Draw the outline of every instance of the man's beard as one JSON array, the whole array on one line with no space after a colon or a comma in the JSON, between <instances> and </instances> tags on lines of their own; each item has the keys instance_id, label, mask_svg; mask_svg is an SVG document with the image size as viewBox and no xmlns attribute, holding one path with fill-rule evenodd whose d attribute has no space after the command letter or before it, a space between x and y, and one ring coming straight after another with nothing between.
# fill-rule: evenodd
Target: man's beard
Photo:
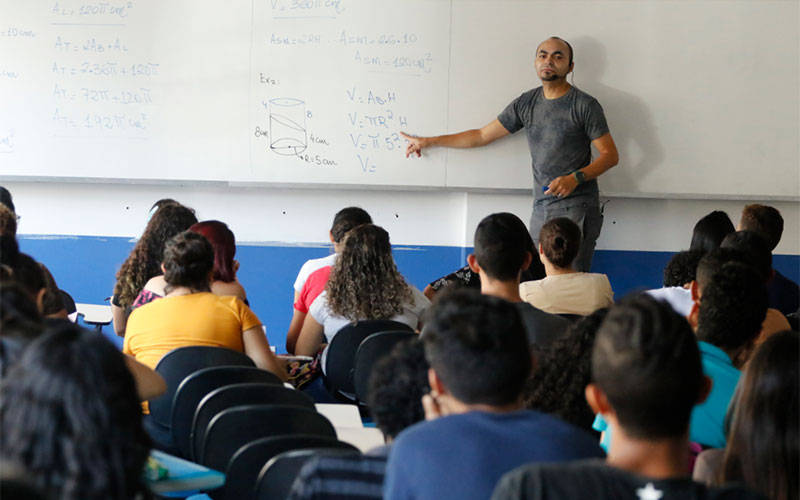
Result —
<instances>
[{"instance_id":1,"label":"man's beard","mask_svg":"<svg viewBox=\"0 0 800 500\"><path fill-rule=\"evenodd\" d=\"M545 81L548 82L560 80L565 78L565 75L559 75L555 73L552 73L548 76L546 76L540 77L541 81Z\"/></svg>"}]
</instances>

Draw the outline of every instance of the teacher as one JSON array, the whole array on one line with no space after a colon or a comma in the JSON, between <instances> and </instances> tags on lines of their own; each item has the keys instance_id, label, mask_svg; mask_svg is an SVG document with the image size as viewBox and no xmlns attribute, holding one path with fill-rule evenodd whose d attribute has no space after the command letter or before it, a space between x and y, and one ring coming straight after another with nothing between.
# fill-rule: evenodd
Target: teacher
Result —
<instances>
[{"instance_id":1,"label":"teacher","mask_svg":"<svg viewBox=\"0 0 800 500\"><path fill-rule=\"evenodd\" d=\"M618 154L601 106L596 99L569 84L565 78L573 69L573 50L569 43L559 37L550 37L538 46L535 59L535 69L543 85L524 93L509 104L496 119L482 128L434 137L419 137L401 133L409 142L406 151L406 157L415 154L420 157L422 149L433 146L468 148L484 146L521 129L525 128L532 160L534 204L530 224L530 233L537 245L540 229L547 220L557 217L567 217L577 223L582 231L582 243L574 264L578 271L589 272L596 241L601 229L603 218L599 202L599 192L596 178L618 163ZM591 144L599 154L592 161Z\"/></svg>"}]
</instances>

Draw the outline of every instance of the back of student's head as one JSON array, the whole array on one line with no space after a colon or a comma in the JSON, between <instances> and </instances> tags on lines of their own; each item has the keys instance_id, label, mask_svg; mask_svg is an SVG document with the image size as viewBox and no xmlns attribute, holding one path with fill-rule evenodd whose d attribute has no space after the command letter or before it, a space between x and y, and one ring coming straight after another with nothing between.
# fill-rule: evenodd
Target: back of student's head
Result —
<instances>
[{"instance_id":1,"label":"back of student's head","mask_svg":"<svg viewBox=\"0 0 800 500\"><path fill-rule=\"evenodd\" d=\"M773 335L758 348L748 364L737 387L732 422L721 473L721 482L743 482L768 498L776 500L797 499L800 495L800 486L797 472L800 468L800 377L799 368L800 338L797 332L785 331Z\"/></svg>"},{"instance_id":2,"label":"back of student's head","mask_svg":"<svg viewBox=\"0 0 800 500\"><path fill-rule=\"evenodd\" d=\"M369 381L367 401L371 415L377 426L386 436L393 438L406 428L424 419L424 411L420 399L430 391L428 380L428 364L425 358L424 347L420 339L416 338L399 343L389 355L378 361L372 369Z\"/></svg>"},{"instance_id":3,"label":"back of student's head","mask_svg":"<svg viewBox=\"0 0 800 500\"><path fill-rule=\"evenodd\" d=\"M735 262L752 266L750 257L742 251L730 248L717 248L705 254L698 263L696 271L696 281L701 292L708 283L713 275L719 271L726 263Z\"/></svg>"},{"instance_id":4,"label":"back of student's head","mask_svg":"<svg viewBox=\"0 0 800 500\"><path fill-rule=\"evenodd\" d=\"M663 287L681 287L695 280L697 267L700 260L704 256L705 252L701 250L689 250L676 253L670 260L664 269L663 276Z\"/></svg>"},{"instance_id":5,"label":"back of student's head","mask_svg":"<svg viewBox=\"0 0 800 500\"><path fill-rule=\"evenodd\" d=\"M691 250L702 250L706 252L718 247L726 235L735 231L735 227L726 213L722 211L713 211L698 221L694 227L690 247Z\"/></svg>"},{"instance_id":6,"label":"back of student's head","mask_svg":"<svg viewBox=\"0 0 800 500\"><path fill-rule=\"evenodd\" d=\"M581 232L576 223L569 219L564 217L552 219L544 224L541 230L539 238L539 242L542 247L543 253L552 264L560 268L569 268L577 255L581 244Z\"/></svg>"},{"instance_id":7,"label":"back of student's head","mask_svg":"<svg viewBox=\"0 0 800 500\"><path fill-rule=\"evenodd\" d=\"M25 289L12 280L6 279L0 282L0 336L7 337L15 337L25 339L32 339L40 334L42 327L42 318L36 304Z\"/></svg>"},{"instance_id":8,"label":"back of student's head","mask_svg":"<svg viewBox=\"0 0 800 500\"><path fill-rule=\"evenodd\" d=\"M758 336L768 308L768 298L766 289L760 275L752 267L736 262L732 262L725 265L713 275L703 290L699 305L697 333L698 339L709 343L727 351L734 351L751 343Z\"/></svg>"},{"instance_id":9,"label":"back of student's head","mask_svg":"<svg viewBox=\"0 0 800 500\"><path fill-rule=\"evenodd\" d=\"M0 186L0 204L4 205L8 208L13 212L15 212L15 208L11 194L6 187Z\"/></svg>"},{"instance_id":10,"label":"back of student's head","mask_svg":"<svg viewBox=\"0 0 800 500\"><path fill-rule=\"evenodd\" d=\"M214 252L213 248L206 238L200 234L187 230L175 236L168 241L164 253L164 279L171 286L183 286L199 290L208 290L209 284L209 276L214 266Z\"/></svg>"},{"instance_id":11,"label":"back of student's head","mask_svg":"<svg viewBox=\"0 0 800 500\"><path fill-rule=\"evenodd\" d=\"M721 243L721 248L729 248L740 251L747 255L750 264L758 270L762 275L765 282L771 277L772 271L772 260L771 251L766 241L757 233L753 231L737 231L726 236Z\"/></svg>"},{"instance_id":12,"label":"back of student's head","mask_svg":"<svg viewBox=\"0 0 800 500\"><path fill-rule=\"evenodd\" d=\"M0 235L7 235L15 238L17 231L17 216L10 208L0 203Z\"/></svg>"},{"instance_id":13,"label":"back of student's head","mask_svg":"<svg viewBox=\"0 0 800 500\"><path fill-rule=\"evenodd\" d=\"M37 303L41 301L41 296L47 288L47 284L45 275L40 264L29 255L19 252L16 242L13 238L6 236L0 236L0 247L2 250L2 256L0 256L0 264L5 265L5 271L13 281L23 288L32 300Z\"/></svg>"},{"instance_id":14,"label":"back of student's head","mask_svg":"<svg viewBox=\"0 0 800 500\"><path fill-rule=\"evenodd\" d=\"M769 245L770 251L774 250L780 241L784 226L784 221L779 211L773 207L759 204L750 204L745 206L742 212L739 224L739 230L753 231L761 235Z\"/></svg>"},{"instance_id":15,"label":"back of student's head","mask_svg":"<svg viewBox=\"0 0 800 500\"><path fill-rule=\"evenodd\" d=\"M518 400L524 383L531 370L530 352L524 326L514 305L499 298L483 295L473 290L457 290L440 296L431 308L422 336L425 346L426 357L439 378L456 399L468 404L506 405Z\"/></svg>"},{"instance_id":16,"label":"back of student's head","mask_svg":"<svg viewBox=\"0 0 800 500\"><path fill-rule=\"evenodd\" d=\"M366 211L359 207L347 207L339 211L335 216L331 229L331 234L335 243L340 243L348 231L362 224L371 224L372 220L370 216Z\"/></svg>"},{"instance_id":17,"label":"back of student's head","mask_svg":"<svg viewBox=\"0 0 800 500\"><path fill-rule=\"evenodd\" d=\"M532 374L526 382L523 392L523 402L526 407L554 415L574 425L588 430L592 428L594 415L585 398L584 388L591 382L591 357L596 333L608 312L608 308L602 308L570 325L563 337L557 339L549 346L542 350Z\"/></svg>"},{"instance_id":18,"label":"back of student's head","mask_svg":"<svg viewBox=\"0 0 800 500\"><path fill-rule=\"evenodd\" d=\"M643 439L676 438L687 433L692 408L699 399L704 382L698 346L688 322L667 304L645 295L640 295L625 300L611 309L597 333L592 356L592 377L599 388L605 393L621 427L632 437Z\"/></svg>"},{"instance_id":19,"label":"back of student's head","mask_svg":"<svg viewBox=\"0 0 800 500\"><path fill-rule=\"evenodd\" d=\"M149 441L143 429L135 384L120 352L105 338L64 321L32 342L0 386L0 452L3 458L23 467L36 486L58 499L129 499L144 491L142 470L149 451Z\"/></svg>"},{"instance_id":20,"label":"back of student's head","mask_svg":"<svg viewBox=\"0 0 800 500\"><path fill-rule=\"evenodd\" d=\"M197 222L188 229L191 231L203 235L212 245L214 252L214 280L226 282L232 282L236 278L234 266L234 260L236 249L235 236L225 223L215 220Z\"/></svg>"},{"instance_id":21,"label":"back of student's head","mask_svg":"<svg viewBox=\"0 0 800 500\"><path fill-rule=\"evenodd\" d=\"M529 241L530 237L524 223L516 215L509 213L494 213L481 220L476 229L474 237L474 251L478 264L490 278L504 281L517 280L529 250Z\"/></svg>"}]
</instances>

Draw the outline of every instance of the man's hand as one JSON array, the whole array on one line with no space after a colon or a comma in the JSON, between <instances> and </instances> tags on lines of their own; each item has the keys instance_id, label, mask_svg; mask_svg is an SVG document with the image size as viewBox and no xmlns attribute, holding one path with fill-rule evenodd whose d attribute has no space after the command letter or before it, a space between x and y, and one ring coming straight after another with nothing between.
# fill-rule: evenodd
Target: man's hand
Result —
<instances>
[{"instance_id":1,"label":"man's hand","mask_svg":"<svg viewBox=\"0 0 800 500\"><path fill-rule=\"evenodd\" d=\"M400 135L408 141L406 152L407 159L410 155L415 154L419 157L421 156L421 150L427 146L426 138L409 135L401 131Z\"/></svg>"},{"instance_id":2,"label":"man's hand","mask_svg":"<svg viewBox=\"0 0 800 500\"><path fill-rule=\"evenodd\" d=\"M544 194L549 195L553 195L560 198L567 196L577 187L578 183L577 179L571 174L558 177L551 182Z\"/></svg>"}]
</instances>

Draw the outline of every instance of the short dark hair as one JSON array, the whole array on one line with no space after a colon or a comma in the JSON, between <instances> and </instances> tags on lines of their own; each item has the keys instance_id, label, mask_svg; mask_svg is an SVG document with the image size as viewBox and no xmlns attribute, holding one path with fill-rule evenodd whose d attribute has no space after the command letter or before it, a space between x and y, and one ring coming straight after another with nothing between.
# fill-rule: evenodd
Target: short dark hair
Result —
<instances>
[{"instance_id":1,"label":"short dark hair","mask_svg":"<svg viewBox=\"0 0 800 500\"><path fill-rule=\"evenodd\" d=\"M725 350L735 350L752 342L758 336L768 308L768 295L762 278L752 267L736 262L732 262L724 265L718 272L714 273L707 285L703 289L699 304L697 338Z\"/></svg>"},{"instance_id":2,"label":"short dark hair","mask_svg":"<svg viewBox=\"0 0 800 500\"><path fill-rule=\"evenodd\" d=\"M784 226L784 221L779 211L775 207L758 204L750 204L745 206L742 212L740 220L740 228L743 230L750 230L758 233L765 239L769 246L771 251L775 249L781 238Z\"/></svg>"},{"instance_id":3,"label":"short dark hair","mask_svg":"<svg viewBox=\"0 0 800 500\"><path fill-rule=\"evenodd\" d=\"M169 286L184 286L199 290L209 290L209 275L213 268L214 262L214 250L208 240L201 234L186 230L172 237L166 244L164 254L164 278Z\"/></svg>"},{"instance_id":4,"label":"short dark hair","mask_svg":"<svg viewBox=\"0 0 800 500\"><path fill-rule=\"evenodd\" d=\"M542 226L539 237L539 241L543 251L548 260L557 267L562 268L569 268L576 257L579 251L581 243L581 231L577 224L568 218L562 217L549 220Z\"/></svg>"},{"instance_id":5,"label":"short dark hair","mask_svg":"<svg viewBox=\"0 0 800 500\"><path fill-rule=\"evenodd\" d=\"M488 276L501 281L508 281L518 279L526 257L526 253L530 252L530 236L525 225L516 215L506 212L491 214L480 221L476 229L474 237L474 253L478 263Z\"/></svg>"},{"instance_id":6,"label":"short dark hair","mask_svg":"<svg viewBox=\"0 0 800 500\"><path fill-rule=\"evenodd\" d=\"M503 405L513 403L520 395L523 385L531 370L531 358L525 328L515 306L509 302L495 297L483 295L473 290L457 290L450 292L443 292L431 308L422 335L427 361L455 398L467 404Z\"/></svg>"},{"instance_id":7,"label":"short dark hair","mask_svg":"<svg viewBox=\"0 0 800 500\"><path fill-rule=\"evenodd\" d=\"M13 210L0 202L0 235L16 236L17 230L17 217Z\"/></svg>"},{"instance_id":8,"label":"short dark hair","mask_svg":"<svg viewBox=\"0 0 800 500\"><path fill-rule=\"evenodd\" d=\"M721 269L726 264L730 262L736 262L747 265L751 265L749 257L745 253L735 249L729 248L716 248L703 256L698 263L695 279L701 292L711 279L712 276Z\"/></svg>"},{"instance_id":9,"label":"short dark hair","mask_svg":"<svg viewBox=\"0 0 800 500\"><path fill-rule=\"evenodd\" d=\"M565 43L569 49L569 64L573 63L574 50L569 42L557 36L551 36L550 39L560 40L561 41Z\"/></svg>"},{"instance_id":10,"label":"short dark hair","mask_svg":"<svg viewBox=\"0 0 800 500\"><path fill-rule=\"evenodd\" d=\"M680 287L695 280L697 267L701 259L706 253L701 250L688 250L675 253L665 267L663 274L663 287Z\"/></svg>"},{"instance_id":11,"label":"short dark hair","mask_svg":"<svg viewBox=\"0 0 800 500\"><path fill-rule=\"evenodd\" d=\"M730 233L735 232L735 228L728 215L723 211L712 211L697 222L694 227L690 247L691 250L703 250L707 252L719 247L724 237Z\"/></svg>"},{"instance_id":12,"label":"short dark hair","mask_svg":"<svg viewBox=\"0 0 800 500\"><path fill-rule=\"evenodd\" d=\"M15 212L15 207L12 198L11 194L7 188L0 186L0 203L6 206L13 212Z\"/></svg>"},{"instance_id":13,"label":"short dark hair","mask_svg":"<svg viewBox=\"0 0 800 500\"><path fill-rule=\"evenodd\" d=\"M523 402L526 407L546 413L552 414L578 427L591 431L594 415L585 398L585 387L591 380L591 357L596 333L608 312L608 308L601 308L571 324L563 336L558 338L550 345L545 347L540 353L536 367L526 383L523 392Z\"/></svg>"},{"instance_id":14,"label":"short dark hair","mask_svg":"<svg viewBox=\"0 0 800 500\"><path fill-rule=\"evenodd\" d=\"M421 398L430 391L428 380L428 364L425 358L424 346L418 337L397 344L390 354L376 363L370 374L367 401L371 415L379 429L387 436L394 438L404 429L424 419L424 410L421 403Z\"/></svg>"},{"instance_id":15,"label":"short dark hair","mask_svg":"<svg viewBox=\"0 0 800 500\"><path fill-rule=\"evenodd\" d=\"M684 435L687 431L693 406L697 403L704 383L699 348L688 322L667 304L642 294L625 299L611 309L597 333L592 356L592 375L596 384L605 393L624 431L633 437L645 439L671 438Z\"/></svg>"},{"instance_id":16,"label":"short dark hair","mask_svg":"<svg viewBox=\"0 0 800 500\"><path fill-rule=\"evenodd\" d=\"M369 214L363 209L359 207L346 207L341 210L335 215L331 229L331 234L335 243L340 243L348 231L360 225L367 224L371 224L372 220Z\"/></svg>"},{"instance_id":17,"label":"short dark hair","mask_svg":"<svg viewBox=\"0 0 800 500\"><path fill-rule=\"evenodd\" d=\"M740 251L748 256L751 265L757 269L762 275L762 279L766 282L770 278L772 269L772 259L771 250L765 239L757 233L753 231L738 231L729 234L724 238L721 244L721 248L729 248Z\"/></svg>"}]
</instances>

